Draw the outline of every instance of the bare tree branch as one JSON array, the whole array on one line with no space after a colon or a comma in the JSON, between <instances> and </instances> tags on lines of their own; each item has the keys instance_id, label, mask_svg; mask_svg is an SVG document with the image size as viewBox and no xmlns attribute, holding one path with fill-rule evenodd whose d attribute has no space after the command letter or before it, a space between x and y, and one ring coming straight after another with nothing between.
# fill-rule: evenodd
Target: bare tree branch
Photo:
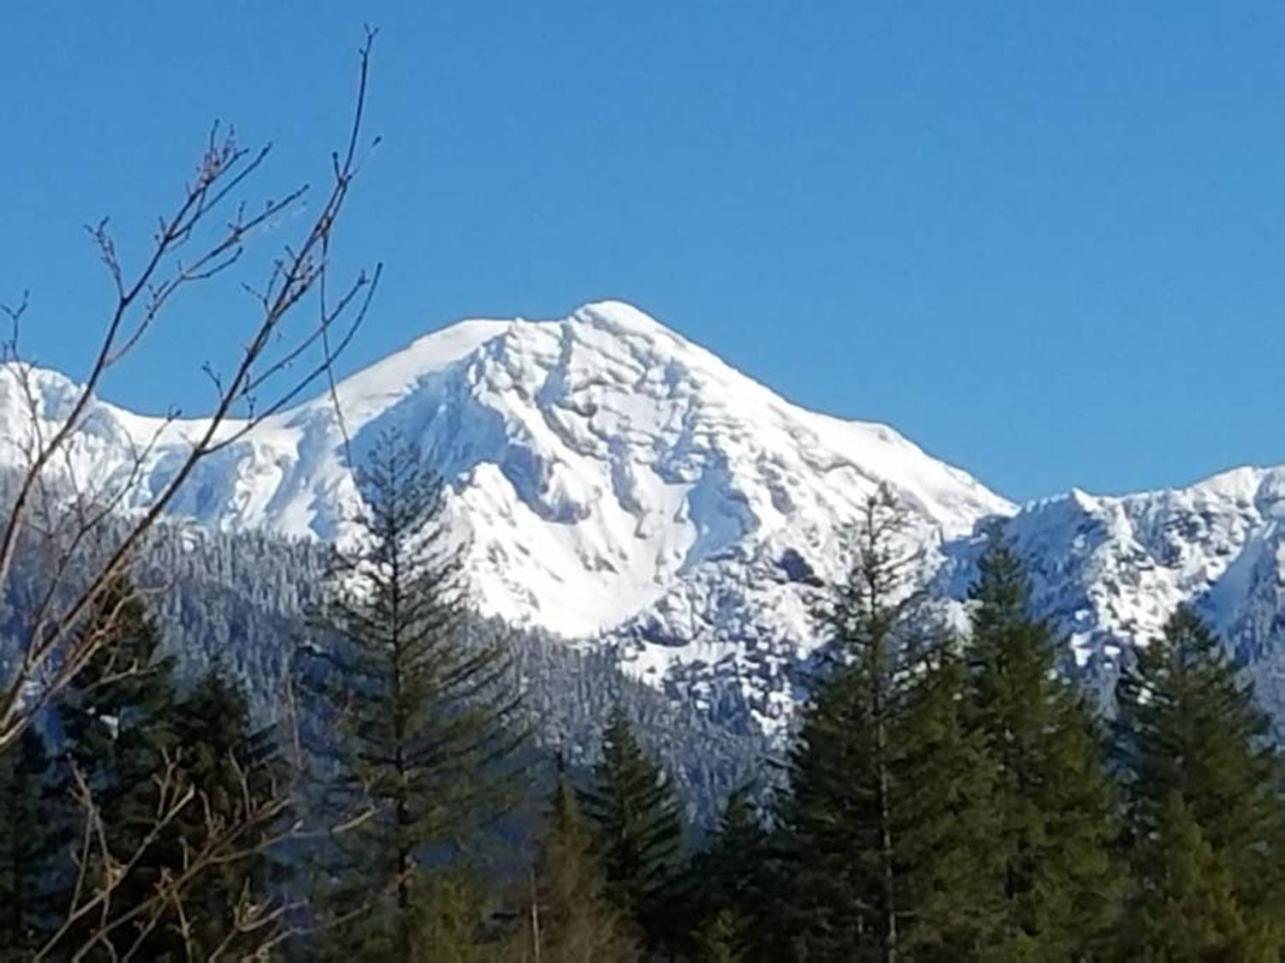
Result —
<instances>
[{"instance_id":1,"label":"bare tree branch","mask_svg":"<svg viewBox=\"0 0 1285 963\"><path fill-rule=\"evenodd\" d=\"M81 478L76 445L96 410L96 395L109 371L127 360L180 294L244 264L247 242L290 212L300 210L309 193L307 185L254 206L236 198L270 155L270 145L254 152L239 145L232 132L214 124L194 175L173 211L160 219L148 253L133 272L124 265L107 219L87 228L112 283L114 296L88 373L62 411L44 412L31 365L21 359L18 344L28 299L0 308L11 329L0 359L26 405L30 428L16 443L26 456L0 523L0 590L10 585L18 553L40 543L47 565L39 600L24 626L15 665L0 682L0 750L12 743L31 722L32 717L60 693L112 633L110 624L84 631L91 613L145 545L147 535L205 460L241 440L325 378L335 403L333 365L363 323L380 277L380 268L360 272L331 300L326 289L334 230L358 170L374 30L368 29L359 53L356 99L343 151L332 154L329 187L299 238L271 261L238 362L226 377L208 369L217 391L212 413L181 436L172 416L163 421L153 437L133 451L126 471L108 479ZM139 486L158 448L181 453L157 491L143 492ZM296 308L311 294L318 298L319 312L309 322Z\"/></svg>"}]
</instances>

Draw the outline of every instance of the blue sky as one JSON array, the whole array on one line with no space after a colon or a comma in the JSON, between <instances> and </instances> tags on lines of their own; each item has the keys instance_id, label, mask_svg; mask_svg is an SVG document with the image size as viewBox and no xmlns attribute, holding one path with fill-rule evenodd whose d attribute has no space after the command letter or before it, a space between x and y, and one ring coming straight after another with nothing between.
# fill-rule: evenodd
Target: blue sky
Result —
<instances>
[{"instance_id":1,"label":"blue sky","mask_svg":"<svg viewBox=\"0 0 1285 963\"><path fill-rule=\"evenodd\" d=\"M276 142L264 189L320 178L343 129L363 19L379 25L369 129L384 140L368 160L341 237L344 264L384 261L385 280L349 371L427 331L462 316L562 316L582 302L609 296L631 300L797 402L847 417L883 420L1013 498L1050 494L1073 485L1104 492L1184 483L1237 463L1285 463L1285 8L1278 4L1112 3L1043 4L702 2L407 2L27 3L0 7L0 300L32 291L24 341L30 355L73 373L82 372L109 293L81 225L110 214L122 237L143 237L180 187L213 117L234 123L246 143ZM185 303L107 394L126 405L158 412L174 402L195 414L209 398L200 363L227 364L242 329L229 296Z\"/></svg>"}]
</instances>

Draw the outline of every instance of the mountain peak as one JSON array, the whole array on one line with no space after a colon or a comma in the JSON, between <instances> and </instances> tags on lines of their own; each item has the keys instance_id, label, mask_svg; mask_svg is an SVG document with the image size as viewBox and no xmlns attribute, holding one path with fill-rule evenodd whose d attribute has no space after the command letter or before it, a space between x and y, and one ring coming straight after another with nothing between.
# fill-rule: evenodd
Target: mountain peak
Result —
<instances>
[{"instance_id":1,"label":"mountain peak","mask_svg":"<svg viewBox=\"0 0 1285 963\"><path fill-rule=\"evenodd\" d=\"M573 323L588 324L617 335L632 335L661 336L684 341L681 335L641 309L623 300L608 299L588 303L575 310L568 320Z\"/></svg>"},{"instance_id":2,"label":"mountain peak","mask_svg":"<svg viewBox=\"0 0 1285 963\"><path fill-rule=\"evenodd\" d=\"M259 429L203 465L175 510L219 529L263 528L291 536L339 538L358 495L348 454L359 462L384 428L396 428L419 444L451 486L450 506L462 537L470 541L470 567L485 609L578 636L609 629L636 615L706 568L734 555L746 559L784 552L824 555L876 485L886 484L899 494L934 540L965 532L983 515L1010 512L1013 507L962 472L935 460L886 426L843 421L798 408L629 303L608 299L587 304L559 321L468 319L428 334L341 382L335 392L343 420L336 419L329 393L273 417ZM125 469L134 416L103 404L114 426L86 456L96 477ZM186 437L181 421L152 452L145 472L162 472Z\"/></svg>"},{"instance_id":3,"label":"mountain peak","mask_svg":"<svg viewBox=\"0 0 1285 963\"><path fill-rule=\"evenodd\" d=\"M1067 636L1074 660L1087 672L1116 665L1123 646L1146 643L1179 600L1203 606L1246 663L1258 661L1269 679L1284 678L1285 653L1274 640L1285 604L1285 469L1237 468L1184 488L1122 496L1091 495L1079 490L1017 508L964 472L935 459L886 425L840 419L799 408L629 303L590 302L561 320L465 320L427 334L338 384L339 419L329 393L275 416L201 465L170 509L202 527L332 540L342 538L360 498L353 470L386 427L415 440L447 483L448 523L462 545L476 604L484 612L612 648L631 672L659 686L747 714L769 728L788 716L794 697L789 669L819 644L811 616L816 585L841 578L847 532L870 494L886 485L910 512L910 536L951 587L967 583L977 528L998 518L1031 565L1035 605ZM186 448L196 422L165 424L96 400L68 456L75 477L129 487L125 509L143 509ZM31 416L13 371L0 365L0 465L18 465ZM40 430L48 433L65 414L76 385L56 372L34 372Z\"/></svg>"}]
</instances>

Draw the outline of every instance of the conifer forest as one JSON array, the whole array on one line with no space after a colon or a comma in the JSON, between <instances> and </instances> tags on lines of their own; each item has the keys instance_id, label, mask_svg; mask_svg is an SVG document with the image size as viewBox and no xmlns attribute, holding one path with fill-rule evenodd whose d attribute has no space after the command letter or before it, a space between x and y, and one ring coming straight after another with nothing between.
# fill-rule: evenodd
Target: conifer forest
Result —
<instances>
[{"instance_id":1,"label":"conifer forest","mask_svg":"<svg viewBox=\"0 0 1285 963\"><path fill-rule=\"evenodd\" d=\"M0 961L334 961L362 963L1282 963L1285 946L1285 471L1247 468L1156 497L1071 495L1018 506L880 425L829 418L794 406L628 304L596 301L561 322L463 321L353 374L346 360L380 313L380 290L403 261L350 269L347 227L381 143L370 123L381 38L368 27L345 82L339 137L309 185L273 193L275 156L215 124L166 213L149 225L90 222L104 312L73 380L37 363L23 338L45 323L38 292L0 305ZM101 400L128 379L149 376L140 344L212 320L224 361L196 364L210 402L198 415L137 415Z\"/></svg>"}]
</instances>

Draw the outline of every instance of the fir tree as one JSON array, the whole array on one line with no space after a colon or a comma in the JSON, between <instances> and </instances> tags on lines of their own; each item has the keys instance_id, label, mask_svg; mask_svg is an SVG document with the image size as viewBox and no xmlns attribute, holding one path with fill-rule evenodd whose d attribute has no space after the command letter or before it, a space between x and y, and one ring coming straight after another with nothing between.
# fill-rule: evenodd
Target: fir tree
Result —
<instances>
[{"instance_id":1,"label":"fir tree","mask_svg":"<svg viewBox=\"0 0 1285 963\"><path fill-rule=\"evenodd\" d=\"M706 918L695 936L694 945L694 958L697 963L737 963L748 958L744 947L746 939L744 922L733 909L723 909Z\"/></svg>"},{"instance_id":2,"label":"fir tree","mask_svg":"<svg viewBox=\"0 0 1285 963\"><path fill-rule=\"evenodd\" d=\"M1184 936L1208 951L1189 958L1274 959L1285 949L1285 805L1280 797L1281 769L1268 738L1269 720L1256 706L1251 685L1240 683L1220 644L1191 608L1183 605L1167 622L1162 637L1136 649L1136 664L1122 673L1117 689L1116 753L1124 787L1128 844L1135 882L1126 933L1148 934L1142 950L1159 956Z\"/></svg>"},{"instance_id":3,"label":"fir tree","mask_svg":"<svg viewBox=\"0 0 1285 963\"><path fill-rule=\"evenodd\" d=\"M971 723L983 736L992 765L991 809L999 822L994 846L1002 868L1000 891L1002 909L998 947L1001 957L1063 960L1095 955L1116 919L1119 889L1110 859L1113 801L1103 768L1101 740L1091 712L1070 684L1057 676L1050 628L1029 615L1029 585L1020 561L1010 547L998 540L982 554L979 579L971 592L970 701Z\"/></svg>"},{"instance_id":4,"label":"fir tree","mask_svg":"<svg viewBox=\"0 0 1285 963\"><path fill-rule=\"evenodd\" d=\"M234 834L235 859L221 862L197 875L182 897L188 927L162 926L141 951L159 959L166 951L178 958L207 959L216 949L227 957L255 947L259 932L245 930L255 911L271 900L273 886L285 873L265 844L284 827L287 774L271 728L254 729L242 691L228 680L217 662L176 706L174 724L183 781L196 792L196 804L186 807L164 832L143 866L177 876L184 866L184 854L199 851L212 832Z\"/></svg>"},{"instance_id":5,"label":"fir tree","mask_svg":"<svg viewBox=\"0 0 1285 963\"><path fill-rule=\"evenodd\" d=\"M76 772L90 794L97 819L101 821L107 852L91 846L86 873L88 885L82 894L101 889L108 876L117 877L109 904L118 910L142 906L155 895L160 869L139 854L153 855L151 839L157 824L157 775L174 759L178 740L174 727L173 659L159 654L161 639L132 585L124 577L111 585L92 615L84 631L105 634L102 642L63 693L55 711L65 744L59 767L60 830L66 849L75 848L88 817L78 800ZM117 953L127 951L139 934L138 925L120 926L109 935ZM57 902L64 910L72 905L75 879L69 875L61 879ZM76 945L93 926L88 918L65 933L64 945Z\"/></svg>"},{"instance_id":6,"label":"fir tree","mask_svg":"<svg viewBox=\"0 0 1285 963\"><path fill-rule=\"evenodd\" d=\"M535 901L528 908L527 941L539 950L532 955L545 963L592 963L599 960L626 962L640 958L628 919L606 898L606 880L595 854L592 828L583 816L570 780L559 762L557 780L539 845L533 880Z\"/></svg>"},{"instance_id":7,"label":"fir tree","mask_svg":"<svg viewBox=\"0 0 1285 963\"><path fill-rule=\"evenodd\" d=\"M970 729L966 718L967 672L957 644L949 635L930 638L928 645L910 655L892 765L896 803L892 813L900 901L906 911L900 942L910 960L949 961L985 957L993 948L1001 910L994 886L1001 870L993 844L997 827L990 796L993 769L979 733Z\"/></svg>"},{"instance_id":8,"label":"fir tree","mask_svg":"<svg viewBox=\"0 0 1285 963\"><path fill-rule=\"evenodd\" d=\"M772 929L787 941L773 951L776 958L873 960L965 958L982 946L989 921L986 769L979 743L964 731L961 716L962 672L949 640L919 609L914 587L916 559L901 552L905 513L883 491L867 504L852 572L824 613L834 655L828 673L817 683L789 758L790 785L779 807L781 877L784 890L784 916Z\"/></svg>"},{"instance_id":9,"label":"fir tree","mask_svg":"<svg viewBox=\"0 0 1285 963\"><path fill-rule=\"evenodd\" d=\"M328 824L344 823L370 805L374 815L337 838L328 853L319 895L332 917L361 916L353 924L328 929L329 952L346 957L351 949L370 958L433 959L434 950L416 932L427 912L416 900L432 889L421 878L429 867L450 860L460 845L508 804L502 764L520 736L511 723L513 704L505 685L506 656L499 644L467 640L465 594L458 554L447 545L441 481L421 466L418 452L395 433L382 436L360 478L365 504L352 550L339 554L330 585L332 597L319 615L305 688L321 700L318 717L334 734L319 760L323 817Z\"/></svg>"},{"instance_id":10,"label":"fir tree","mask_svg":"<svg viewBox=\"0 0 1285 963\"><path fill-rule=\"evenodd\" d=\"M678 900L683 864L683 825L677 800L669 779L641 748L623 711L618 706L612 713L603 738L602 757L594 769L592 784L579 793L584 812L595 828L609 897L615 906L635 922L651 946L674 946L686 935L674 925L682 915Z\"/></svg>"},{"instance_id":11,"label":"fir tree","mask_svg":"<svg viewBox=\"0 0 1285 963\"><path fill-rule=\"evenodd\" d=\"M259 848L281 819L284 785L270 730L253 731L243 694L215 668L202 677L185 699L176 697L171 659L159 656L160 638L128 583L115 584L94 618L111 618L111 633L65 693L57 711L65 741L61 796L68 817L63 834L67 845L80 834L84 813L68 807L74 795L73 767L89 790L109 853L90 851L92 873L119 873L105 919L126 921L106 934L114 950L154 958L205 959L216 951L235 954L242 940L260 935L240 931L269 900L268 855ZM171 780L171 802L190 792L190 800L166 820L157 815L161 780ZM237 855L194 868L193 859L222 840L220 856ZM94 924L89 917L66 934L61 945L75 946ZM175 886L177 899L156 900L163 886ZM61 895L62 911L70 905L72 880Z\"/></svg>"},{"instance_id":12,"label":"fir tree","mask_svg":"<svg viewBox=\"0 0 1285 963\"><path fill-rule=\"evenodd\" d=\"M513 935L506 929L494 931L488 924L495 902L485 883L463 868L451 868L436 873L416 875L415 890L409 904L415 917L413 959L422 959L436 963L496 963L515 958ZM405 957L380 957L402 961Z\"/></svg>"},{"instance_id":13,"label":"fir tree","mask_svg":"<svg viewBox=\"0 0 1285 963\"><path fill-rule=\"evenodd\" d=\"M771 902L770 887L766 874L771 852L768 834L746 787L733 791L727 800L718 825L705 846L692 860L689 885L698 908L697 959L741 959L750 957L753 945L767 930Z\"/></svg>"},{"instance_id":14,"label":"fir tree","mask_svg":"<svg viewBox=\"0 0 1285 963\"><path fill-rule=\"evenodd\" d=\"M33 954L52 933L58 909L51 901L50 884L61 868L58 863L57 841L49 821L51 795L49 758L42 738L34 728L28 728L16 743L0 753L0 946L17 957Z\"/></svg>"},{"instance_id":15,"label":"fir tree","mask_svg":"<svg viewBox=\"0 0 1285 963\"><path fill-rule=\"evenodd\" d=\"M1261 926L1252 930L1236 897L1230 872L1206 839L1181 796L1172 792L1158 811L1151 836L1138 841L1134 869L1147 879L1146 893L1128 915L1120 931L1119 947L1121 959L1151 960L1236 961L1242 963L1274 963L1279 959L1278 944L1269 929Z\"/></svg>"}]
</instances>

